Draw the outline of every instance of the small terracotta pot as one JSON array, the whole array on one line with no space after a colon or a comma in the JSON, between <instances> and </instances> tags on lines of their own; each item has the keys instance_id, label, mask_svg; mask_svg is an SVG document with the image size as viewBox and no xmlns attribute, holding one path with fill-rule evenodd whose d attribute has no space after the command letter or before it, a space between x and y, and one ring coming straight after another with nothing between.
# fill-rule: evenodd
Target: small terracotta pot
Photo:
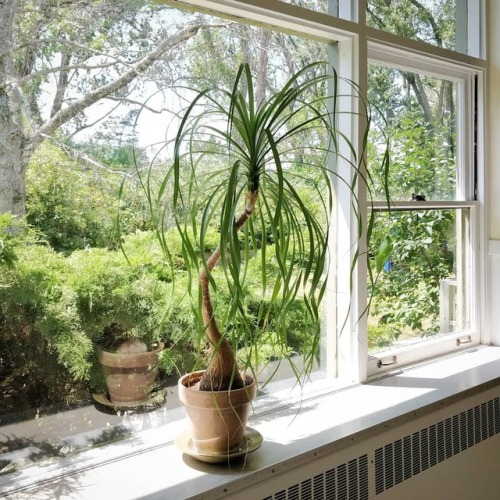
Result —
<instances>
[{"instance_id":1,"label":"small terracotta pot","mask_svg":"<svg viewBox=\"0 0 500 500\"><path fill-rule=\"evenodd\" d=\"M156 380L158 369L158 358L159 354L164 347L164 343L159 343L157 348L151 351L139 353L115 353L99 350L98 357L104 371L109 398L114 403L121 403L142 402L149 399L151 387Z\"/></svg>"},{"instance_id":2,"label":"small terracotta pot","mask_svg":"<svg viewBox=\"0 0 500 500\"><path fill-rule=\"evenodd\" d=\"M252 401L256 394L256 385L253 379L247 384L245 388L227 391L200 391L195 385L201 378L204 372L198 371L182 376L178 383L179 397L184 406L189 423L193 444L198 452L209 454L229 454L239 449L244 437L245 429Z\"/></svg>"}]
</instances>

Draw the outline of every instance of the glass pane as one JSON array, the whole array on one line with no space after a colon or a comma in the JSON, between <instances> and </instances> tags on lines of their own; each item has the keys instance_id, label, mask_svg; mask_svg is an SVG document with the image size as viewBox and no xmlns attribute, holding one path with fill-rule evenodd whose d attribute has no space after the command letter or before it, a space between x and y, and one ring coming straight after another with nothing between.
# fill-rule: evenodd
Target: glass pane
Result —
<instances>
[{"instance_id":1,"label":"glass pane","mask_svg":"<svg viewBox=\"0 0 500 500\"><path fill-rule=\"evenodd\" d=\"M368 155L368 164L370 168L370 157L375 157L379 149L378 144L383 143L386 136L390 138L390 164L388 173L381 170L370 169L373 184L373 200L384 200L384 186L387 181L391 199L395 201L408 201L415 198L428 200L455 200L457 196L457 136L456 132L457 102L457 83L429 75L414 73L380 65L369 64L369 98L373 104L372 115L375 126L371 127Z\"/></svg>"},{"instance_id":2,"label":"glass pane","mask_svg":"<svg viewBox=\"0 0 500 500\"><path fill-rule=\"evenodd\" d=\"M182 300L186 287L172 285L172 278L163 265L165 259L153 229L146 193L141 188L140 171L145 172L153 161L168 162L172 150L164 146L178 123L177 117L191 95L185 87L203 89L215 86L230 90L240 62L248 62L254 75L255 92L259 99L282 88L282 83L312 61L327 59L325 46L314 41L202 15L203 29L192 30L194 15L145 2L130 1L111 6L106 2L52 4L28 19L19 13L15 21L14 66L32 74L19 76L31 110L37 113L36 124L120 77L130 69L130 65L152 53L159 58L153 66L141 70L134 80L78 113L38 148L28 165L26 180L28 229L11 234L12 221L0 214L0 491L10 473L111 442L184 416L176 395L178 374L192 370L207 347L198 338L190 303ZM160 368L142 377L153 381L141 402L137 396L111 401L111 395L138 378L128 372L124 384L112 373L113 388L105 388L105 370L99 362L107 348L148 350L149 340L162 340L167 348L160 355ZM313 129L286 159L286 169L296 172L293 183L303 202L321 210L321 186L312 177L305 159L317 156L320 131ZM286 318L291 350L300 353L313 326L304 319L308 306L299 293ZM289 365L280 370L272 324L267 344L263 342L261 357L269 362L262 377L280 372L277 378L294 377ZM260 306L264 296L253 283L248 285L249 308L254 314L256 332L265 322L273 323L273 315L262 317ZM187 273L182 258L179 235L165 229L165 241L177 261L177 283L185 283ZM268 283L278 274L271 230L254 236L265 242L270 266L266 268ZM29 54L33 64L26 65L25 38L33 30L31 41L45 35L44 50ZM143 339L142 345L118 347L118 334ZM214 217L211 241L205 240L205 250L218 246L218 217ZM230 291L219 288L217 298L219 308L230 302ZM160 185L163 165L150 172L154 186ZM248 272L258 283L263 273L251 262ZM172 46L160 54L155 50L171 38ZM116 234L116 214L120 212L121 236ZM221 164L213 163L206 168L214 170L220 173ZM69 19L74 30L67 31Z\"/></svg>"},{"instance_id":3,"label":"glass pane","mask_svg":"<svg viewBox=\"0 0 500 500\"><path fill-rule=\"evenodd\" d=\"M428 210L388 212L376 213L372 242L370 246L371 256L384 244L390 245L391 252L379 273L374 280L368 326L369 349L371 353L390 348L404 346L422 341L432 337L466 329L470 326L469 321L468 281L469 277L469 209L443 210ZM372 271L376 273L376 263L372 257Z\"/></svg>"},{"instance_id":4,"label":"glass pane","mask_svg":"<svg viewBox=\"0 0 500 500\"><path fill-rule=\"evenodd\" d=\"M408 0L367 0L367 24L372 27L411 39L423 41L433 45L453 50L457 48L456 32L457 20L457 4L464 3L456 0L422 0L418 1ZM459 35L463 36L466 32L459 31Z\"/></svg>"},{"instance_id":5,"label":"glass pane","mask_svg":"<svg viewBox=\"0 0 500 500\"><path fill-rule=\"evenodd\" d=\"M326 13L332 16L339 17L346 19L351 19L351 0L280 0L284 2L319 12Z\"/></svg>"},{"instance_id":6,"label":"glass pane","mask_svg":"<svg viewBox=\"0 0 500 500\"><path fill-rule=\"evenodd\" d=\"M309 9L322 12L326 12L328 7L329 0L280 0L287 3Z\"/></svg>"}]
</instances>

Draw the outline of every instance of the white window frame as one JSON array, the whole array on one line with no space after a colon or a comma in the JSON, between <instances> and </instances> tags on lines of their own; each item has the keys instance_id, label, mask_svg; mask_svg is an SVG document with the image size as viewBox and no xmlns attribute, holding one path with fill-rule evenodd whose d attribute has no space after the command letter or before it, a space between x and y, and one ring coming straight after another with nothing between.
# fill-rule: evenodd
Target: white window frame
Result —
<instances>
[{"instance_id":1,"label":"white window frame","mask_svg":"<svg viewBox=\"0 0 500 500\"><path fill-rule=\"evenodd\" d=\"M483 72L480 68L467 66L439 58L430 58L426 55L406 47L404 52L400 49L377 42L369 43L368 56L369 62L437 77L457 83L457 106L459 113L457 120L457 173L459 189L456 202L426 202L416 207L410 202L395 202L393 208L417 210L439 208L461 208L468 209L470 213L470 288L466 290L470 312L470 327L466 330L429 339L407 347L389 349L372 356L368 356L367 377L378 376L406 365L444 354L453 352L479 344L483 317L478 310L484 296L484 283L480 270L483 269L485 256L481 254L481 229L484 224L481 201L474 200L474 164L478 146L474 150L475 136L479 131L474 129L474 96L481 93L475 77ZM358 332L358 342L364 345L366 337L365 332ZM386 204L382 202L373 202L372 206L376 209L383 209ZM480 169L479 160L476 168ZM363 286L360 281L357 286ZM480 178L484 175L481 171Z\"/></svg>"},{"instance_id":2,"label":"white window frame","mask_svg":"<svg viewBox=\"0 0 500 500\"><path fill-rule=\"evenodd\" d=\"M367 59L377 60L377 50L383 51L385 63L391 50L395 58L394 46L402 48L413 58L420 59L419 64L425 64L429 53L433 59L458 71L457 78L463 73L467 75L476 74L477 80L475 89L469 86L464 94L468 103L472 99L471 92L477 92L478 115L476 136L477 142L475 157L478 165L477 194L474 200L470 200L470 193L464 193L461 201L448 203L450 207L469 207L476 226L471 238L471 247L474 254L474 293L480 306L472 323L476 326L473 342L490 343L492 334L485 329L485 317L487 308L486 273L487 231L485 221L487 210L485 193L484 108L485 61L456 52L452 52L370 29L365 26L366 0L339 0L344 13L350 12L354 22L292 6L276 0L164 0L173 7L189 6L196 11L205 10L241 21L246 18L250 22L308 36L327 43L336 42L338 47L339 73L358 83L361 90L366 91ZM343 335L337 339L336 331L331 331L328 341L330 363L328 369L330 375L338 375L340 383L347 381L362 382L367 380L371 371L367 353L366 316L360 319L359 315L366 303L366 266L361 258L353 277L349 272L353 250L350 240L344 239L337 249L337 254L342 256L347 266L340 265L337 277L340 282L348 283L351 278L355 279L354 289L345 288L346 298L337 302L336 308L350 309ZM120 458L130 453L130 441L123 444L98 450L98 456L93 449L72 463L75 470L75 463L82 464L83 470L89 472L91 484L98 484L92 476L95 465L111 460L110 467ZM142 436L136 456L144 451L170 446L179 427L170 413L167 437L161 436L166 441L159 441L156 433ZM428 341L420 352L420 359L429 359L439 354L456 351L457 337L449 336L441 346L440 339ZM61 474L58 464L22 478L5 478L16 482L16 488L25 488L33 479L45 482ZM340 228L352 229L354 224L350 208L351 196L341 192L339 201L343 210L339 212L337 219ZM363 122L352 117L340 124L344 132L349 132L353 138L359 138L363 129ZM468 11L481 25L485 25L484 0L456 0L478 6L475 12ZM355 396L343 391L338 398L339 404L357 409ZM392 365L389 370L416 361L414 353L398 353L398 365ZM472 378L468 377L466 389L486 383L471 370ZM484 30L481 30L480 46L466 53L484 57ZM452 385L450 396L457 390L465 390L460 380L464 377L456 377L459 381ZM472 150L468 149L462 153L465 162L474 160ZM337 427L324 435L331 445L332 436L339 436ZM481 367L492 369L492 361L485 355ZM373 431L371 414L358 418L368 423ZM309 441L301 456L306 457L312 455ZM331 394L331 383L321 394ZM304 394L298 390L297 400L302 402ZM417 411L422 404L415 399L414 407ZM441 391L435 398L442 401L444 397ZM302 433L296 440L307 441ZM398 406L408 409L408 401ZM288 463L297 464L297 456ZM357 195L363 195L363 185ZM263 401L262 406L268 405L269 401ZM350 429L355 428L348 419ZM472 112L469 108L468 120ZM199 471L195 471L199 480Z\"/></svg>"}]
</instances>

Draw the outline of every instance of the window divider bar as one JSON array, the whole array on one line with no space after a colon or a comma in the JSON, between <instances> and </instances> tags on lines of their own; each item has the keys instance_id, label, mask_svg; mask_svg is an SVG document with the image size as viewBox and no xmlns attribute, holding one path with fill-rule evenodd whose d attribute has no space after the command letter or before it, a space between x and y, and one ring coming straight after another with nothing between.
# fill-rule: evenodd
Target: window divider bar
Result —
<instances>
[{"instance_id":1,"label":"window divider bar","mask_svg":"<svg viewBox=\"0 0 500 500\"><path fill-rule=\"evenodd\" d=\"M409 202L399 201L391 202L389 207L385 201L374 201L370 203L369 202L367 207L369 212L405 211L431 210L432 209L450 209L471 208L477 206L479 202L473 201L407 201Z\"/></svg>"}]
</instances>

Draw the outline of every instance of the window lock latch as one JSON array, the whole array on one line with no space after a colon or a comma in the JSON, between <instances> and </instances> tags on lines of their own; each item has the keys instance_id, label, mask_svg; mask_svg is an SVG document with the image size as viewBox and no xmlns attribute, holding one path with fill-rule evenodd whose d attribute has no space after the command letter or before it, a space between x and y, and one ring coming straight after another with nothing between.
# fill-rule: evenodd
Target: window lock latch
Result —
<instances>
[{"instance_id":1,"label":"window lock latch","mask_svg":"<svg viewBox=\"0 0 500 500\"><path fill-rule=\"evenodd\" d=\"M389 357L383 360L382 359L378 359L377 362L377 367L380 368L384 366L387 366L392 365L397 363L397 356L393 355L392 357Z\"/></svg>"}]
</instances>

